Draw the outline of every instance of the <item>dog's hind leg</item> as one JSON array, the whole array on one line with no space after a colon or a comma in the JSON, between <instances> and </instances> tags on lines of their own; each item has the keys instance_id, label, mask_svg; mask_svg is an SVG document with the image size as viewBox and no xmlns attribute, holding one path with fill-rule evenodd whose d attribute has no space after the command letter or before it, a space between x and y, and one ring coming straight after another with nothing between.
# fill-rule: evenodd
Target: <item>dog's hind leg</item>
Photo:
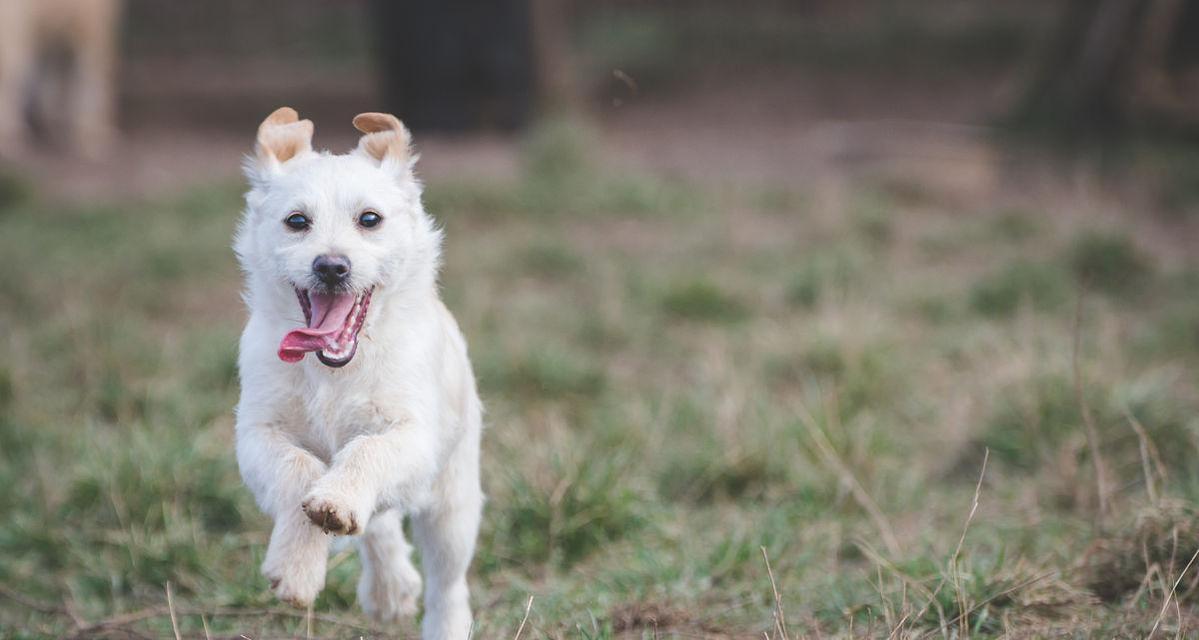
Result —
<instances>
[{"instance_id":1,"label":"dog's hind leg","mask_svg":"<svg viewBox=\"0 0 1199 640\"><path fill-rule=\"evenodd\" d=\"M90 4L92 12L89 20L79 20L73 25L75 46L74 93L71 106L72 138L77 150L93 158L98 158L116 138L114 97L117 45L116 33L119 8L114 0L93 0Z\"/></svg>"},{"instance_id":2,"label":"dog's hind leg","mask_svg":"<svg viewBox=\"0 0 1199 640\"><path fill-rule=\"evenodd\" d=\"M447 464L440 489L442 493L429 509L413 516L413 531L421 553L426 582L425 604L422 632L422 640L466 640L470 635L472 622L466 575L472 557L481 515L483 498L479 482L478 439L460 443L459 449Z\"/></svg>"},{"instance_id":3,"label":"dog's hind leg","mask_svg":"<svg viewBox=\"0 0 1199 640\"><path fill-rule=\"evenodd\" d=\"M365 613L381 622L394 622L401 617L415 614L417 599L421 589L421 579L410 559L411 547L404 537L401 514L398 510L392 509L372 517L363 535L358 540L359 554L363 568L357 591L358 601Z\"/></svg>"}]
</instances>

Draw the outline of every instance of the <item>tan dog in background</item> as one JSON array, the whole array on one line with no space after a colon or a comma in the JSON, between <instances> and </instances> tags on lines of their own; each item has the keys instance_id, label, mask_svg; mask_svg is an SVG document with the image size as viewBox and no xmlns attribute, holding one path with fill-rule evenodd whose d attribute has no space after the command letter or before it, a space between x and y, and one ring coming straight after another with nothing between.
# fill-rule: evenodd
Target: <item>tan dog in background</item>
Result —
<instances>
[{"instance_id":1,"label":"tan dog in background","mask_svg":"<svg viewBox=\"0 0 1199 640\"><path fill-rule=\"evenodd\" d=\"M0 0L0 153L11 153L27 143L26 105L32 102L38 116L58 130L60 123L67 136L64 141L77 151L90 156L100 154L114 139L114 87L120 0ZM47 77L53 66L47 62L56 53L67 53L70 61L68 72L61 78Z\"/></svg>"}]
</instances>

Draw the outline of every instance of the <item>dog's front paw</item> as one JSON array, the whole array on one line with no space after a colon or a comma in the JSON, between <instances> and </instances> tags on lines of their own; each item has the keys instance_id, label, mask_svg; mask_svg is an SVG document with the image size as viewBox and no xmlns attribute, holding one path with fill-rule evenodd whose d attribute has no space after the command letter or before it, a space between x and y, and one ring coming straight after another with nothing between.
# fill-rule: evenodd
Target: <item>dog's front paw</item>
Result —
<instances>
[{"instance_id":1,"label":"dog's front paw","mask_svg":"<svg viewBox=\"0 0 1199 640\"><path fill-rule=\"evenodd\" d=\"M327 558L325 549L319 549L317 554L298 554L285 556L279 553L273 554L268 550L268 555L262 566L262 573L268 579L272 592L280 601L299 608L305 608L312 604L324 586Z\"/></svg>"},{"instance_id":2,"label":"dog's front paw","mask_svg":"<svg viewBox=\"0 0 1199 640\"><path fill-rule=\"evenodd\" d=\"M365 508L354 508L352 501L331 492L316 489L302 502L302 508L311 522L325 532L341 535L355 535L361 533L365 528L369 514Z\"/></svg>"},{"instance_id":3,"label":"dog's front paw","mask_svg":"<svg viewBox=\"0 0 1199 640\"><path fill-rule=\"evenodd\" d=\"M269 571L264 566L263 573L269 580L272 592L278 600L292 606L303 609L311 605L324 586L324 579L323 570L319 576L311 571Z\"/></svg>"}]
</instances>

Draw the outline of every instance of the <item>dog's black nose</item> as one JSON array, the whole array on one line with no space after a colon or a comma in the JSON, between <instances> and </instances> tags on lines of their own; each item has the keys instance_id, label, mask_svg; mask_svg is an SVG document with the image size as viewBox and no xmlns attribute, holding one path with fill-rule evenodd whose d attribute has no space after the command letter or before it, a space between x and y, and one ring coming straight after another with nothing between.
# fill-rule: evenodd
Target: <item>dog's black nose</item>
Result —
<instances>
[{"instance_id":1,"label":"dog's black nose","mask_svg":"<svg viewBox=\"0 0 1199 640\"><path fill-rule=\"evenodd\" d=\"M345 255L321 255L314 259L312 266L313 272L320 281L326 285L333 286L342 284L349 278L351 266L350 260Z\"/></svg>"}]
</instances>

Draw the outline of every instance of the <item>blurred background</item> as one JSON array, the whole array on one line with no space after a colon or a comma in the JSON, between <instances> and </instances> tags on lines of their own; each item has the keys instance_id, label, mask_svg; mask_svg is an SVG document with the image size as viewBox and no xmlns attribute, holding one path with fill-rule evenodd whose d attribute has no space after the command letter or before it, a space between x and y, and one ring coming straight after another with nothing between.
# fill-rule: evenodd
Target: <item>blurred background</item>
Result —
<instances>
[{"instance_id":1,"label":"blurred background","mask_svg":"<svg viewBox=\"0 0 1199 640\"><path fill-rule=\"evenodd\" d=\"M351 149L355 113L390 110L414 129L427 208L448 230L443 293L467 334L488 413L483 470L489 501L472 577L478 637L513 637L533 595L525 637L1180 637L1196 632L1199 537L1199 177L1199 3L1188 0L756 0L234 1L0 0L0 247L8 276L0 279L0 531L0 637L412 637L417 627L377 628L354 607L357 558L339 551L314 613L281 609L257 571L270 528L238 478L231 445L241 281L229 246L244 191L238 168L264 115L287 104L315 122L317 148Z\"/></svg>"}]
</instances>

